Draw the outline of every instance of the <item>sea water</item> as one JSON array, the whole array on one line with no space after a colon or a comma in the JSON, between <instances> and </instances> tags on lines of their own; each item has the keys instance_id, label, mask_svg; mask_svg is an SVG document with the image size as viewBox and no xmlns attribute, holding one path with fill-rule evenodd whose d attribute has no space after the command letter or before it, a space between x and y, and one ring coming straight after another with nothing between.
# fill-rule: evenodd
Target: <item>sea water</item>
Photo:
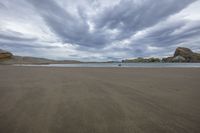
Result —
<instances>
[{"instance_id":1,"label":"sea water","mask_svg":"<svg viewBox=\"0 0 200 133\"><path fill-rule=\"evenodd\" d=\"M16 66L37 66L54 67L125 67L142 68L200 68L200 63L81 63L79 64L55 64L39 65L29 65L21 64Z\"/></svg>"}]
</instances>

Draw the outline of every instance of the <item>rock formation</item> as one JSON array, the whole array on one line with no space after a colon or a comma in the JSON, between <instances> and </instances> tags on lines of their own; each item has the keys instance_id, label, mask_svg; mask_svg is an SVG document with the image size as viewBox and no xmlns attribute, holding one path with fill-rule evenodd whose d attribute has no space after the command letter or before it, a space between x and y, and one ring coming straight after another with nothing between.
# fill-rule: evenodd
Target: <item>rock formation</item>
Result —
<instances>
[{"instance_id":1,"label":"rock formation","mask_svg":"<svg viewBox=\"0 0 200 133\"><path fill-rule=\"evenodd\" d=\"M178 47L175 52L173 57L163 58L163 60L161 61L166 62L200 62L200 54L196 53L195 54L192 50L188 49L190 48Z\"/></svg>"},{"instance_id":2,"label":"rock formation","mask_svg":"<svg viewBox=\"0 0 200 133\"><path fill-rule=\"evenodd\" d=\"M13 54L7 51L1 50L0 48L0 60L2 60L11 59L13 55L11 55Z\"/></svg>"}]
</instances>

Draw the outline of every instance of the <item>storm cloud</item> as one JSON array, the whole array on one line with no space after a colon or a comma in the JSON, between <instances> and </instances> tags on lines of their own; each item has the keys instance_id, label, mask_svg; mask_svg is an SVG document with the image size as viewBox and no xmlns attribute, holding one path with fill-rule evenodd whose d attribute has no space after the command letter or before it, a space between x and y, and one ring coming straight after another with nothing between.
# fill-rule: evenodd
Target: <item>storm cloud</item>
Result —
<instances>
[{"instance_id":1,"label":"storm cloud","mask_svg":"<svg viewBox=\"0 0 200 133\"><path fill-rule=\"evenodd\" d=\"M118 60L126 58L145 57L155 56L160 57L169 55L178 46L183 46L188 47L196 51L200 51L200 10L198 7L200 4L200 0L86 0L82 1L74 0L62 0L58 1L54 0L10 0L8 1L0 1L0 47L17 54L31 56L36 56L49 58L62 59L93 60Z\"/></svg>"}]
</instances>

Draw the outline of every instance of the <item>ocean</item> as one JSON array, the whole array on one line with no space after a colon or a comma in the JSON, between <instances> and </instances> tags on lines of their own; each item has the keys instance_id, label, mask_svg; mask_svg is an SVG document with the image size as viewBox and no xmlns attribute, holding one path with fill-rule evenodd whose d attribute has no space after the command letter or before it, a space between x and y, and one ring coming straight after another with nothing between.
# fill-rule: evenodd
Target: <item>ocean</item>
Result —
<instances>
[{"instance_id":1,"label":"ocean","mask_svg":"<svg viewBox=\"0 0 200 133\"><path fill-rule=\"evenodd\" d=\"M124 68L122 67L139 68L200 68L200 63L81 63L79 64L55 64L39 65L28 65L24 64L16 65L14 66L34 66L38 67L36 66L51 67L115 67L113 68L117 67L120 68L120 67Z\"/></svg>"}]
</instances>

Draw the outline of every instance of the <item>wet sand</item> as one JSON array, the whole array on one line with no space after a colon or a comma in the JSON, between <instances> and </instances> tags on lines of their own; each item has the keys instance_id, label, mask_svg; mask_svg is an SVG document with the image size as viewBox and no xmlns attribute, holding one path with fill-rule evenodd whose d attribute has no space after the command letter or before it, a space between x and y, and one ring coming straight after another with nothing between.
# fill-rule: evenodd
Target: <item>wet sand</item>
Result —
<instances>
[{"instance_id":1,"label":"wet sand","mask_svg":"<svg viewBox=\"0 0 200 133\"><path fill-rule=\"evenodd\" d=\"M0 133L200 133L200 69L198 68L147 68L58 68L34 67L0 66Z\"/></svg>"}]
</instances>

